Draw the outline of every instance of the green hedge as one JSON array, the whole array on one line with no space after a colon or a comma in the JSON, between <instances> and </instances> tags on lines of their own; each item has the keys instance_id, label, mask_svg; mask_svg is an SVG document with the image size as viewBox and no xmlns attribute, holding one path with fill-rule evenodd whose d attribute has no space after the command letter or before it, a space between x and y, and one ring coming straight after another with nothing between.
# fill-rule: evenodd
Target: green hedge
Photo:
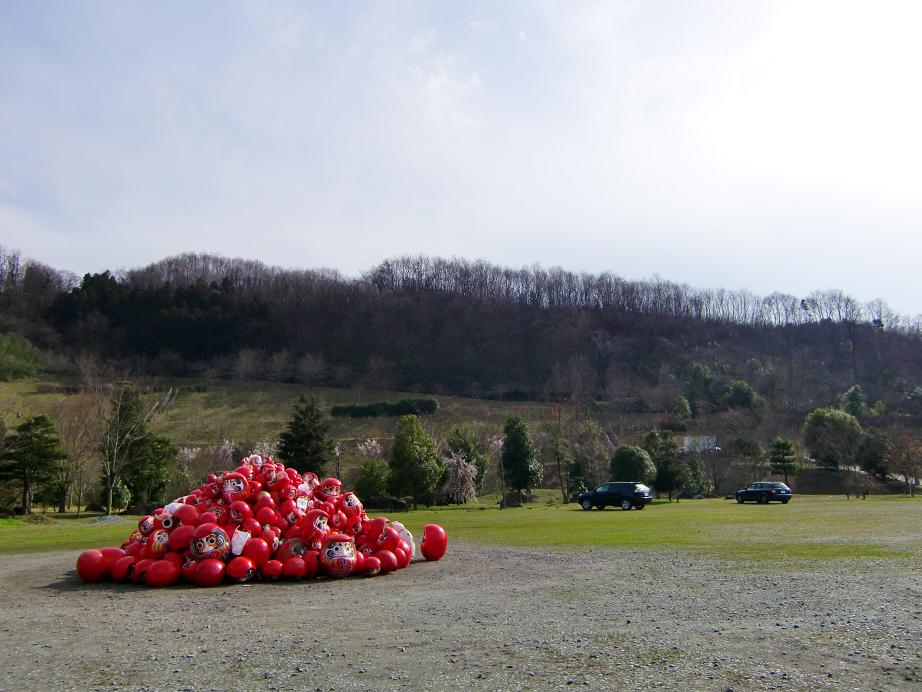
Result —
<instances>
[{"instance_id":1,"label":"green hedge","mask_svg":"<svg viewBox=\"0 0 922 692\"><path fill-rule=\"evenodd\" d=\"M341 404L331 407L331 416L342 418L358 418L388 416L399 416L411 414L422 415L436 413L439 408L439 402L434 398L407 398L394 402L383 401L364 404Z\"/></svg>"}]
</instances>

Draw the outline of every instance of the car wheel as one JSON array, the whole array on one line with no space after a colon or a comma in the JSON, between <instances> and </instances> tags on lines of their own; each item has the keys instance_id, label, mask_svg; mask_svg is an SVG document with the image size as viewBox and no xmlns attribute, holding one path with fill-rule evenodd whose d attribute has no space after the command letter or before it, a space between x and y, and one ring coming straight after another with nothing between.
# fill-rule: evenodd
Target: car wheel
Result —
<instances>
[{"instance_id":1,"label":"car wheel","mask_svg":"<svg viewBox=\"0 0 922 692\"><path fill-rule=\"evenodd\" d=\"M631 501L627 499L623 499L620 504L622 510L629 511L632 507L632 503Z\"/></svg>"},{"instance_id":2,"label":"car wheel","mask_svg":"<svg viewBox=\"0 0 922 692\"><path fill-rule=\"evenodd\" d=\"M582 508L585 510L591 510L593 505L591 501L589 500L584 500L581 504Z\"/></svg>"},{"instance_id":3,"label":"car wheel","mask_svg":"<svg viewBox=\"0 0 922 692\"><path fill-rule=\"evenodd\" d=\"M782 504L786 504L791 500L787 499L783 499L782 501L781 499Z\"/></svg>"},{"instance_id":4,"label":"car wheel","mask_svg":"<svg viewBox=\"0 0 922 692\"><path fill-rule=\"evenodd\" d=\"M642 510L644 509L646 505L643 503L639 503L635 505L635 508L638 510Z\"/></svg>"},{"instance_id":5,"label":"car wheel","mask_svg":"<svg viewBox=\"0 0 922 692\"><path fill-rule=\"evenodd\" d=\"M763 495L760 495L758 501L761 504L767 504L769 501L767 496Z\"/></svg>"},{"instance_id":6,"label":"car wheel","mask_svg":"<svg viewBox=\"0 0 922 692\"><path fill-rule=\"evenodd\" d=\"M736 499L737 503L742 504L744 501L745 500L741 497L737 496Z\"/></svg>"}]
</instances>

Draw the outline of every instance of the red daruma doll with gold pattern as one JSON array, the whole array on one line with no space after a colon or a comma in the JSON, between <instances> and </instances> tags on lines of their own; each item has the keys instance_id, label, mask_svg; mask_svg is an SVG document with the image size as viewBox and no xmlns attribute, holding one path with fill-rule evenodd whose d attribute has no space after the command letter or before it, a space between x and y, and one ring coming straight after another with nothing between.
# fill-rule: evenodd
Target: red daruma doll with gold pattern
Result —
<instances>
[{"instance_id":1,"label":"red daruma doll with gold pattern","mask_svg":"<svg viewBox=\"0 0 922 692\"><path fill-rule=\"evenodd\" d=\"M329 577L334 579L348 577L352 572L356 563L356 554L355 545L352 537L344 534L336 533L324 537L321 561L324 571Z\"/></svg>"}]
</instances>

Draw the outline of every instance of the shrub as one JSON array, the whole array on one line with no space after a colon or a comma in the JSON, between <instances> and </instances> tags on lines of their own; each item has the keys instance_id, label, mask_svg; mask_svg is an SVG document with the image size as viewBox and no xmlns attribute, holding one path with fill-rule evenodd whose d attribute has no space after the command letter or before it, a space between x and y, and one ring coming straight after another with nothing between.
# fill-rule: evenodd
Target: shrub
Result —
<instances>
[{"instance_id":1,"label":"shrub","mask_svg":"<svg viewBox=\"0 0 922 692\"><path fill-rule=\"evenodd\" d=\"M341 418L359 418L389 416L420 415L433 414L439 410L439 402L434 398L405 398L393 403L388 401L374 402L366 404L341 404L331 407L331 416Z\"/></svg>"},{"instance_id":2,"label":"shrub","mask_svg":"<svg viewBox=\"0 0 922 692\"><path fill-rule=\"evenodd\" d=\"M361 498L365 499L383 496L387 490L389 471L389 465L384 459L374 459L363 462L360 468L359 475L355 486L356 494Z\"/></svg>"}]
</instances>

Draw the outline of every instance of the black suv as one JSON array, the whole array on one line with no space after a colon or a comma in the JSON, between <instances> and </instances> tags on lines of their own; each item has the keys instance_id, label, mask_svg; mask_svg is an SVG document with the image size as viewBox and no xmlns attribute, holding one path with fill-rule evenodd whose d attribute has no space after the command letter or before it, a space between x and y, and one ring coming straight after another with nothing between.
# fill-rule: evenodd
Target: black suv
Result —
<instances>
[{"instance_id":1,"label":"black suv","mask_svg":"<svg viewBox=\"0 0 922 692\"><path fill-rule=\"evenodd\" d=\"M792 491L786 484L779 482L754 482L745 488L736 492L735 496L737 503L742 503L746 501L753 501L764 504L773 501L778 501L784 504L788 503L792 497Z\"/></svg>"},{"instance_id":2,"label":"black suv","mask_svg":"<svg viewBox=\"0 0 922 692\"><path fill-rule=\"evenodd\" d=\"M636 482L610 482L599 486L593 491L587 491L580 494L576 500L584 510L591 510L594 506L602 510L607 506L618 506L625 510L630 510L632 507L641 510L653 500L649 486Z\"/></svg>"}]
</instances>

